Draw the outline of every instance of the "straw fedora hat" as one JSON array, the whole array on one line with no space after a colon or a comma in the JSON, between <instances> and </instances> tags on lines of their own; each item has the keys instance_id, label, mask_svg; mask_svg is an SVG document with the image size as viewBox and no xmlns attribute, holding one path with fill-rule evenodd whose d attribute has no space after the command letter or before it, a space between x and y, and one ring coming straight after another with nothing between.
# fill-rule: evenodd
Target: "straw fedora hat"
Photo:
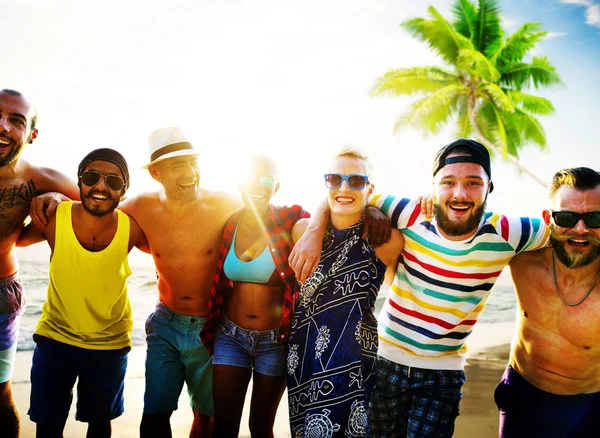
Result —
<instances>
[{"instance_id":1,"label":"straw fedora hat","mask_svg":"<svg viewBox=\"0 0 600 438\"><path fill-rule=\"evenodd\" d=\"M152 165L165 159L179 156L192 155L199 155L198 151L194 149L192 145L185 136L180 128L176 127L167 127L156 130L150 134L148 141L151 162L142 167L147 168Z\"/></svg>"}]
</instances>

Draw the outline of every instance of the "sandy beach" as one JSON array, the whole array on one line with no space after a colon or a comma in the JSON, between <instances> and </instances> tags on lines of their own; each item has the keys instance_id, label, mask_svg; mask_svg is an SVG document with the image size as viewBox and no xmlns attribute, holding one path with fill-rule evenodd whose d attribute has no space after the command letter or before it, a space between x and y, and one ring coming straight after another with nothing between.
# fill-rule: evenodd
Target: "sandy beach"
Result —
<instances>
[{"instance_id":1,"label":"sandy beach","mask_svg":"<svg viewBox=\"0 0 600 438\"><path fill-rule=\"evenodd\" d=\"M471 349L466 368L467 382L463 388L463 398L460 409L461 414L456 423L455 438L497 438L498 422L498 415L493 398L493 393L507 363L509 351L509 342L512 331L512 325L508 324L503 326L494 326L494 330L483 327L475 331L470 339ZM139 346L133 348L130 354L125 389L125 414L113 422L113 438L137 437L143 404L145 347ZM31 438L35 436L35 424L30 421L27 415L30 390L29 374L31 363L32 351L22 351L17 354L17 361L13 378L13 387L22 422L22 437ZM188 402L187 392L184 390L180 399L179 408L173 415L171 421L174 437L188 437L192 417ZM285 394L279 410L274 430L276 437L291 437L288 426L287 401ZM73 404L65 432L65 438L77 438L85 436L87 425L74 420L75 407ZM249 408L248 399L240 430L240 437L250 437L247 424Z\"/></svg>"}]
</instances>

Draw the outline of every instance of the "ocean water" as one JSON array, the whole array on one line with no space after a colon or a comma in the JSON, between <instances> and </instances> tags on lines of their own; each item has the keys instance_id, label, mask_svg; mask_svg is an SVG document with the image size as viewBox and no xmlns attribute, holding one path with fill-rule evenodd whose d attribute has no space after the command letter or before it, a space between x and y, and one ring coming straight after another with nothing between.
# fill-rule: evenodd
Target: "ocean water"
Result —
<instances>
[{"instance_id":1,"label":"ocean water","mask_svg":"<svg viewBox=\"0 0 600 438\"><path fill-rule=\"evenodd\" d=\"M18 350L32 350L35 346L32 336L41 314L41 308L46 299L48 279L48 262L20 261L20 274L25 291L27 306L21 321L21 326L18 345ZM133 345L145 345L145 320L154 309L158 296L156 275L152 266L131 266L132 274L128 280L128 288L134 325L132 335ZM515 317L516 301L514 290L511 286L496 284L492 290L485 309L479 321L488 324L498 324L513 321ZM384 302L386 291L385 286L380 293L376 306L378 311Z\"/></svg>"}]
</instances>

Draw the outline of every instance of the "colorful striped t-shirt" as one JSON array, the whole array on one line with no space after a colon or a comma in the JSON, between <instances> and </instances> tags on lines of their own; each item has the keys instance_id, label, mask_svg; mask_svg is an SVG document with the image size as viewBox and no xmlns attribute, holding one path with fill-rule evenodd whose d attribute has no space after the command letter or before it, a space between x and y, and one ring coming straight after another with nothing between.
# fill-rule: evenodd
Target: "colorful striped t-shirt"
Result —
<instances>
[{"instance_id":1,"label":"colorful striped t-shirt","mask_svg":"<svg viewBox=\"0 0 600 438\"><path fill-rule=\"evenodd\" d=\"M429 220L420 213L420 206L406 198L382 195L377 195L370 201L390 218L393 227L397 227L404 235L404 248L400 257L395 278L379 317L378 333L380 341L378 354L391 361L413 367L441 370L463 370L466 350L465 342L482 312L491 289L503 269L515 255L523 251L536 250L548 245L549 231L542 220L523 217L511 218L502 215L485 212L476 234L463 241L451 241L443 237L437 230L435 220Z\"/></svg>"}]
</instances>

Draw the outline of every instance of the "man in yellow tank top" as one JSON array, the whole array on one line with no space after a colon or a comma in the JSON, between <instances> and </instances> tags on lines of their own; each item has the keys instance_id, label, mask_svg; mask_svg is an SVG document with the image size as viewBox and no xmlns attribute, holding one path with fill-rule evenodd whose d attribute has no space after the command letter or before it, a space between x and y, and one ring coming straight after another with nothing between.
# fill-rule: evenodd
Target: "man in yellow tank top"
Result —
<instances>
[{"instance_id":1,"label":"man in yellow tank top","mask_svg":"<svg viewBox=\"0 0 600 438\"><path fill-rule=\"evenodd\" d=\"M125 279L131 274L127 257L133 246L148 251L146 238L136 221L116 208L129 185L129 175L126 161L118 152L106 148L92 151L80 163L78 173L81 202L63 202L44 228L28 226L21 235L18 245L27 245L46 239L51 249L48 296L33 338L36 342L31 373L31 403L29 413L30 419L37 424L37 437L62 436L71 403L74 383L78 377L78 395L76 420L88 423L88 436L111 437L111 420L122 414L124 382L128 353L131 348L132 317Z\"/></svg>"}]
</instances>

